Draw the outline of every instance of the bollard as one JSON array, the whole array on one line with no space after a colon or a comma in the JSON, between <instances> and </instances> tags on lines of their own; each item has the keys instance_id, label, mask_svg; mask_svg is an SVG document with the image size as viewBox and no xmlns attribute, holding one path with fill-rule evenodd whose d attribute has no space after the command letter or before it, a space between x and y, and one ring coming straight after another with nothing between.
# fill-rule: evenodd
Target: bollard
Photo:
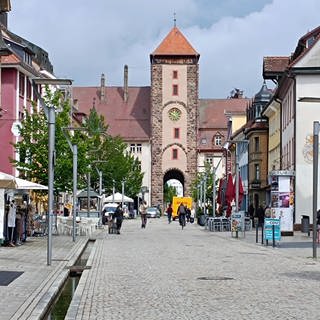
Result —
<instances>
[{"instance_id":1,"label":"bollard","mask_svg":"<svg viewBox=\"0 0 320 320\"><path fill-rule=\"evenodd\" d=\"M256 224L256 243L258 243L258 224Z\"/></svg>"},{"instance_id":2,"label":"bollard","mask_svg":"<svg viewBox=\"0 0 320 320\"><path fill-rule=\"evenodd\" d=\"M272 225L272 235L273 243L273 247L275 247L275 227L276 226Z\"/></svg>"}]
</instances>

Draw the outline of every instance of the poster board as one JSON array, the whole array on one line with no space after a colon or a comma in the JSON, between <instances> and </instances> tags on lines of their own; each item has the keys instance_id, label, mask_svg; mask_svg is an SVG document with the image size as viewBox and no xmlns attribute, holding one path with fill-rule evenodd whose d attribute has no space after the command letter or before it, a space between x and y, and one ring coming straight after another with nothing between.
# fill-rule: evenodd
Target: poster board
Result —
<instances>
[{"instance_id":1,"label":"poster board","mask_svg":"<svg viewBox=\"0 0 320 320\"><path fill-rule=\"evenodd\" d=\"M293 232L293 224L294 202L294 172L287 170L280 170L276 171L270 171L271 189L271 211L272 213L271 218L280 219L280 226L281 232Z\"/></svg>"}]
</instances>

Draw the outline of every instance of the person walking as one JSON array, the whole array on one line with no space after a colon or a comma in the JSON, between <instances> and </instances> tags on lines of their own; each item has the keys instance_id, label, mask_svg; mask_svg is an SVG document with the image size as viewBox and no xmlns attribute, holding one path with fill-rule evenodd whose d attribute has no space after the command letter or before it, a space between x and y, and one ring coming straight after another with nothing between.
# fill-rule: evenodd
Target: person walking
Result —
<instances>
[{"instance_id":1,"label":"person walking","mask_svg":"<svg viewBox=\"0 0 320 320\"><path fill-rule=\"evenodd\" d=\"M147 205L146 201L143 200L140 204L139 209L141 217L141 228L146 228L147 220Z\"/></svg>"},{"instance_id":2,"label":"person walking","mask_svg":"<svg viewBox=\"0 0 320 320\"><path fill-rule=\"evenodd\" d=\"M122 204L120 203L117 207L113 215L113 216L116 221L117 230L117 234L120 234L120 230L122 225L123 219L123 213Z\"/></svg>"},{"instance_id":3,"label":"person walking","mask_svg":"<svg viewBox=\"0 0 320 320\"><path fill-rule=\"evenodd\" d=\"M183 203L180 203L180 204L177 210L177 214L179 218L179 223L182 227L182 229L184 228L186 221L186 208Z\"/></svg>"},{"instance_id":4,"label":"person walking","mask_svg":"<svg viewBox=\"0 0 320 320\"><path fill-rule=\"evenodd\" d=\"M166 211L169 225L171 223L173 208L172 210L172 205L170 202Z\"/></svg>"},{"instance_id":5,"label":"person walking","mask_svg":"<svg viewBox=\"0 0 320 320\"><path fill-rule=\"evenodd\" d=\"M12 200L10 204L7 219L8 232L9 244L10 247L15 247L14 241L15 243L14 234L14 230L16 226L16 207L15 200Z\"/></svg>"},{"instance_id":6,"label":"person walking","mask_svg":"<svg viewBox=\"0 0 320 320\"><path fill-rule=\"evenodd\" d=\"M262 205L260 204L256 211L256 216L258 219L258 227L262 227L263 229L264 221L264 209Z\"/></svg>"}]
</instances>

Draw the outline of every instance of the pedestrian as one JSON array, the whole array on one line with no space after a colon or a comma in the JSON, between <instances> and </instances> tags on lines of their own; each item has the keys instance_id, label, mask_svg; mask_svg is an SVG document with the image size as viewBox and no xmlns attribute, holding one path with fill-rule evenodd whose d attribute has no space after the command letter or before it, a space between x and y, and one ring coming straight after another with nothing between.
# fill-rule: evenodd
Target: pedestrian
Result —
<instances>
[{"instance_id":1,"label":"pedestrian","mask_svg":"<svg viewBox=\"0 0 320 320\"><path fill-rule=\"evenodd\" d=\"M317 240L319 244L320 242L320 208L317 212Z\"/></svg>"},{"instance_id":2,"label":"pedestrian","mask_svg":"<svg viewBox=\"0 0 320 320\"><path fill-rule=\"evenodd\" d=\"M172 205L170 202L166 211L169 225L171 223L173 208L172 210Z\"/></svg>"},{"instance_id":3,"label":"pedestrian","mask_svg":"<svg viewBox=\"0 0 320 320\"><path fill-rule=\"evenodd\" d=\"M250 203L248 210L249 215L252 222L252 227L256 226L254 224L254 222L255 210L253 204L254 203Z\"/></svg>"},{"instance_id":4,"label":"pedestrian","mask_svg":"<svg viewBox=\"0 0 320 320\"><path fill-rule=\"evenodd\" d=\"M186 216L187 222L190 222L191 212L191 211L187 206L186 209Z\"/></svg>"},{"instance_id":5,"label":"pedestrian","mask_svg":"<svg viewBox=\"0 0 320 320\"><path fill-rule=\"evenodd\" d=\"M271 208L268 204L265 209L264 214L265 218L271 218L272 217L272 213Z\"/></svg>"},{"instance_id":6,"label":"pedestrian","mask_svg":"<svg viewBox=\"0 0 320 320\"><path fill-rule=\"evenodd\" d=\"M117 234L120 234L120 230L122 225L123 219L123 213L122 204L120 203L117 207L113 215L113 218L116 220Z\"/></svg>"},{"instance_id":7,"label":"pedestrian","mask_svg":"<svg viewBox=\"0 0 320 320\"><path fill-rule=\"evenodd\" d=\"M262 205L260 204L258 208L256 210L256 218L258 218L258 227L263 227L264 223L264 209Z\"/></svg>"},{"instance_id":8,"label":"pedestrian","mask_svg":"<svg viewBox=\"0 0 320 320\"><path fill-rule=\"evenodd\" d=\"M14 230L16 226L16 207L15 200L12 200L10 204L9 209L7 220L8 220L7 224L8 228L9 246L14 247L15 247L14 240Z\"/></svg>"},{"instance_id":9,"label":"pedestrian","mask_svg":"<svg viewBox=\"0 0 320 320\"><path fill-rule=\"evenodd\" d=\"M146 228L147 220L147 205L146 201L142 200L144 201L141 201L139 208L140 213L141 217L141 228Z\"/></svg>"},{"instance_id":10,"label":"pedestrian","mask_svg":"<svg viewBox=\"0 0 320 320\"><path fill-rule=\"evenodd\" d=\"M179 223L181 226L183 222L185 222L186 213L186 209L183 203L180 203L180 204L177 210L177 215L179 218Z\"/></svg>"}]
</instances>

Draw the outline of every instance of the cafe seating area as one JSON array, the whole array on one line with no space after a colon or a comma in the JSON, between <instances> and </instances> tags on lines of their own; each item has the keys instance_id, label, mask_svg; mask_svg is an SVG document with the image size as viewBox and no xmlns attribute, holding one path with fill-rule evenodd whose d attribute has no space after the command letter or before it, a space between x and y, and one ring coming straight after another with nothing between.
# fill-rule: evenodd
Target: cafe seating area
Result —
<instances>
[{"instance_id":1,"label":"cafe seating area","mask_svg":"<svg viewBox=\"0 0 320 320\"><path fill-rule=\"evenodd\" d=\"M77 216L75 228L76 226L76 235L81 236L91 236L94 231L96 227L96 221L94 221L94 219L85 218L81 217L82 218L78 217ZM58 234L65 235L70 235L71 237L73 230L73 220L72 216L70 217L58 216L57 219L57 226Z\"/></svg>"}]
</instances>

